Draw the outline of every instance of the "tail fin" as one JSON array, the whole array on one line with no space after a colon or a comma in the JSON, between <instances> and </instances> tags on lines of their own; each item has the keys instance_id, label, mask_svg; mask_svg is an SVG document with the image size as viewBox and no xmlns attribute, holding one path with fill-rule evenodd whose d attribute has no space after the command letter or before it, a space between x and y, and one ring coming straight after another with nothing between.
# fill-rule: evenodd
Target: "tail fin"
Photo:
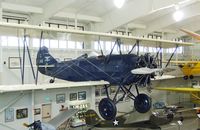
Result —
<instances>
[{"instance_id":1,"label":"tail fin","mask_svg":"<svg viewBox=\"0 0 200 130\"><path fill-rule=\"evenodd\" d=\"M37 54L36 63L37 66L39 66L39 70L42 74L46 66L48 67L50 65L55 65L57 62L55 58L54 58L50 55L47 47L44 46L40 48Z\"/></svg>"},{"instance_id":2,"label":"tail fin","mask_svg":"<svg viewBox=\"0 0 200 130\"><path fill-rule=\"evenodd\" d=\"M36 64L39 65L51 65L57 63L56 59L55 59L50 55L47 47L43 46L44 47L41 47L37 54Z\"/></svg>"},{"instance_id":3,"label":"tail fin","mask_svg":"<svg viewBox=\"0 0 200 130\"><path fill-rule=\"evenodd\" d=\"M101 119L100 118L94 110L89 110L86 112L85 121L86 119L86 124L92 126L94 126L100 123Z\"/></svg>"},{"instance_id":4,"label":"tail fin","mask_svg":"<svg viewBox=\"0 0 200 130\"><path fill-rule=\"evenodd\" d=\"M200 34L198 34L194 32L184 29L179 29L182 31L193 37L198 40L200 40Z\"/></svg>"}]
</instances>

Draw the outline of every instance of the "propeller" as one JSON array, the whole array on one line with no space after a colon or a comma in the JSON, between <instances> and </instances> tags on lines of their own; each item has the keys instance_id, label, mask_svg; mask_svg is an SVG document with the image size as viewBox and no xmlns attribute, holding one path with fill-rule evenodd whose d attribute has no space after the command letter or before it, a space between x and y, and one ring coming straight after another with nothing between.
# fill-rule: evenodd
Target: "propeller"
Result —
<instances>
[{"instance_id":1,"label":"propeller","mask_svg":"<svg viewBox=\"0 0 200 130\"><path fill-rule=\"evenodd\" d=\"M151 68L149 69L157 68L156 60L155 60L154 56L151 56L150 53L146 53L146 54L140 56L140 57L137 62L138 69L139 68L144 67ZM149 86L151 82L151 78L154 78L155 77L155 73L150 74L140 75L137 76L138 80L138 85L141 86Z\"/></svg>"}]
</instances>

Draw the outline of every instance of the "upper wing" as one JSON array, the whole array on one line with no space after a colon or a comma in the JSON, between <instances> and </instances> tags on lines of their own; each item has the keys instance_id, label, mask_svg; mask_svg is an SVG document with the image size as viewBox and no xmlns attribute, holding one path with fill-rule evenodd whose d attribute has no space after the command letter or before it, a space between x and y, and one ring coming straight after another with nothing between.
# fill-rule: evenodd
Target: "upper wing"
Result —
<instances>
[{"instance_id":1,"label":"upper wing","mask_svg":"<svg viewBox=\"0 0 200 130\"><path fill-rule=\"evenodd\" d=\"M56 128L62 124L64 122L70 118L79 111L77 110L79 109L70 109L66 111L62 111L56 116L47 123L55 127Z\"/></svg>"},{"instance_id":2,"label":"upper wing","mask_svg":"<svg viewBox=\"0 0 200 130\"><path fill-rule=\"evenodd\" d=\"M181 92L189 93L192 92L200 92L200 88L196 88L182 87L184 88L180 87L157 87L153 89L160 90L168 91Z\"/></svg>"},{"instance_id":3,"label":"upper wing","mask_svg":"<svg viewBox=\"0 0 200 130\"><path fill-rule=\"evenodd\" d=\"M109 82L105 81L95 81L79 82L72 82L66 81L65 83L61 83L47 84L37 84L39 85L32 84L16 85L0 85L0 92L4 92L19 91L36 90L43 90L50 89L61 88L74 87L87 86L91 86L102 85L109 84Z\"/></svg>"},{"instance_id":4,"label":"upper wing","mask_svg":"<svg viewBox=\"0 0 200 130\"><path fill-rule=\"evenodd\" d=\"M200 40L200 35L194 32L184 29L179 29L182 31L193 37L198 40Z\"/></svg>"},{"instance_id":5,"label":"upper wing","mask_svg":"<svg viewBox=\"0 0 200 130\"><path fill-rule=\"evenodd\" d=\"M140 44L140 45L145 46L157 47L160 46L163 48L169 48L177 46L175 45L182 46L190 46L194 45L193 43L189 43L183 42L166 40L160 39L146 38L135 36L131 36L123 35L113 34L98 32L84 31L68 29L55 28L51 28L49 27L32 25L18 24L12 23L0 22L0 26L11 28L20 28L25 29L30 31L31 30L38 30L52 32L57 32L68 33L72 35L73 38L73 35L78 36L81 38L85 38L93 40L95 40L97 35L104 39L109 39L113 40L113 38L119 38L123 40L123 42L136 42L137 40L141 41Z\"/></svg>"}]
</instances>

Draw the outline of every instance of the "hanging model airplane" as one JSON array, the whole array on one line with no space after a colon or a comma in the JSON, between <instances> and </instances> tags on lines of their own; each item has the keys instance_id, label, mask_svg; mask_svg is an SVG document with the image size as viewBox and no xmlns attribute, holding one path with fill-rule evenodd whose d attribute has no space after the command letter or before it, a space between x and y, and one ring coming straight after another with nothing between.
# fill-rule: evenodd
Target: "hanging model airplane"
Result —
<instances>
[{"instance_id":1,"label":"hanging model airplane","mask_svg":"<svg viewBox=\"0 0 200 130\"><path fill-rule=\"evenodd\" d=\"M148 95L139 93L137 86L145 86L150 85L150 79L153 75L152 72L158 71L157 66L154 59L150 54L146 54L142 56L140 56L133 54L121 54L117 55L109 54L111 55L92 57L88 57L85 55L78 58L70 61L66 61L58 62L50 55L48 50L46 47L42 47L38 52L37 57L37 63L38 69L42 74L50 76L54 78L77 82L78 81L98 81L102 80L107 81L111 84L109 85L105 85L106 92L107 94L107 98L102 99L99 104L99 111L102 117L107 120L113 120L117 113L116 103L120 102L116 99L118 93L120 89L124 92L123 97L128 96L134 100L134 105L136 110L141 113L144 113L150 110L151 106L151 101ZM142 67L147 67L150 69L155 70L150 73L146 74L139 74L141 75L132 74L131 71L137 68L141 68ZM111 85L119 85L118 89L113 99L110 98L108 92L108 87ZM138 96L136 96L130 91L133 85L135 83ZM50 81L53 82L53 80Z\"/></svg>"},{"instance_id":2,"label":"hanging model airplane","mask_svg":"<svg viewBox=\"0 0 200 130\"><path fill-rule=\"evenodd\" d=\"M121 52L120 45L121 41L118 37L109 55L103 55L92 57L88 57L87 55L83 55L74 60L58 62L49 53L48 48L44 47L41 47L38 52L36 62L38 69L42 74L53 77L53 79L49 82L53 83L55 78L76 82L83 81L98 81L103 80L109 82L109 85L105 85L105 87L107 98L102 99L99 104L99 110L100 114L104 119L109 120L114 120L116 116L117 112L116 105L121 99L115 100L120 90L123 91L123 95L122 99L127 96L134 100L134 106L136 110L140 113L145 113L149 111L151 107L151 100L148 95L139 93L138 86L150 86L151 82L151 78L155 77L155 72L163 72L164 69L159 69L157 65L156 60L160 52L161 48L158 51L155 58L148 53L140 56L131 53L136 46L139 41L139 39L128 54L122 54ZM112 85L119 86L115 94L112 100L108 93L108 88ZM118 45L119 49L119 54L112 54L115 45ZM135 95L130 91L135 84L137 95ZM170 56L172 57L174 53ZM169 66L167 64L165 67ZM177 44L176 50L178 46Z\"/></svg>"},{"instance_id":3,"label":"hanging model airplane","mask_svg":"<svg viewBox=\"0 0 200 130\"><path fill-rule=\"evenodd\" d=\"M99 110L100 114L104 119L109 120L114 120L117 113L116 105L121 99L116 100L117 95L121 89L124 92L122 99L127 96L134 100L134 106L136 110L140 113L145 113L149 111L151 107L151 100L148 95L139 93L138 86L150 86L151 80L155 75L156 72L162 72L166 69L161 69L157 66L155 58L148 53L140 56L131 53L125 54L120 53L116 55L112 54L112 49L110 54L105 56L104 55L92 57L88 57L87 55L83 55L74 60L58 62L49 53L48 49L44 46L39 49L37 56L36 62L39 70L42 74L47 75L54 78L49 82L53 83L55 78L76 82L85 81L98 81L103 80L109 82L109 85L105 85L106 95L107 93L107 98L102 99L99 104ZM117 91L116 91L115 95L112 100L108 93L108 88L112 85L119 86ZM138 95L134 95L131 91L131 89L134 84ZM119 42L120 44L120 39L117 39L116 44L120 47Z\"/></svg>"},{"instance_id":4,"label":"hanging model airplane","mask_svg":"<svg viewBox=\"0 0 200 130\"><path fill-rule=\"evenodd\" d=\"M178 66L183 74L184 75L183 78L185 80L189 79L193 79L194 77L195 76L200 74L200 61L170 61L170 63L175 64L177 65L178 63Z\"/></svg>"}]
</instances>

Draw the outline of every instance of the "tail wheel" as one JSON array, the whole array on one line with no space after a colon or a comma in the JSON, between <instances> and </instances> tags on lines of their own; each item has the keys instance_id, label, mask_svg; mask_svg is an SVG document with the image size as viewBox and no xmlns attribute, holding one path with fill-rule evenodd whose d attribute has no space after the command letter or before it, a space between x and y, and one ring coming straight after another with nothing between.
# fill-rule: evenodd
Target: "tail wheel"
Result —
<instances>
[{"instance_id":1,"label":"tail wheel","mask_svg":"<svg viewBox=\"0 0 200 130\"><path fill-rule=\"evenodd\" d=\"M54 79L50 79L49 83L54 83L56 81Z\"/></svg>"},{"instance_id":2,"label":"tail wheel","mask_svg":"<svg viewBox=\"0 0 200 130\"><path fill-rule=\"evenodd\" d=\"M186 80L188 79L188 76L184 76L183 79Z\"/></svg>"},{"instance_id":3,"label":"tail wheel","mask_svg":"<svg viewBox=\"0 0 200 130\"><path fill-rule=\"evenodd\" d=\"M134 101L134 106L137 112L141 113L145 113L149 111L151 107L151 100L149 96L145 94L140 94L137 96L136 97Z\"/></svg>"},{"instance_id":4,"label":"tail wheel","mask_svg":"<svg viewBox=\"0 0 200 130\"><path fill-rule=\"evenodd\" d=\"M116 106L112 100L108 98L105 98L101 100L99 104L99 112L102 117L106 120L111 120L115 119L117 113L117 109Z\"/></svg>"},{"instance_id":5,"label":"tail wheel","mask_svg":"<svg viewBox=\"0 0 200 130\"><path fill-rule=\"evenodd\" d=\"M195 77L192 75L190 75L189 78L192 79Z\"/></svg>"}]
</instances>

